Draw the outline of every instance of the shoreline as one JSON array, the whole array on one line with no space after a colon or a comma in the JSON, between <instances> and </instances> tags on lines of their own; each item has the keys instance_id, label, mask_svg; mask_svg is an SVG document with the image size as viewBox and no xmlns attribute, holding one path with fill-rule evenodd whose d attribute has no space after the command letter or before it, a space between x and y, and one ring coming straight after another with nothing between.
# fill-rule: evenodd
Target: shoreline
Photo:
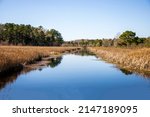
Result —
<instances>
[{"instance_id":1,"label":"shoreline","mask_svg":"<svg viewBox=\"0 0 150 117\"><path fill-rule=\"evenodd\" d=\"M0 66L1 70L0 68L0 76L2 76L14 73L14 72L18 72L24 70L24 69L29 70L33 70L39 68L39 69L48 64L50 59L53 59L61 56L66 53L69 53L74 51L78 51L82 48L80 47L66 47L68 48L64 47L33 47L34 46L29 47L25 47L21 46L22 49L27 49L32 48L32 49L34 48L35 50L34 52L36 56L35 55L34 59L32 55L31 58L23 61L21 59L27 56L25 56L27 53L28 55L28 49L26 53L23 57L17 60L14 59L14 60L11 59L11 55L6 57L10 58L6 60L2 59L0 59L0 63L1 62L5 61L5 65L2 66ZM11 48L15 49L15 51L18 51L19 47L17 46L1 46L0 49L5 47L7 52L7 48ZM39 54L37 49L41 49L44 48L49 49L46 51L50 51L48 52L41 52L43 53L39 52ZM8 64L10 63L9 60L12 60L12 64ZM14 54L13 52L15 52L13 51L9 53ZM5 66L6 66L8 67L5 68ZM0 54L1 56L1 52ZM4 68L2 67L4 66Z\"/></svg>"},{"instance_id":2,"label":"shoreline","mask_svg":"<svg viewBox=\"0 0 150 117\"><path fill-rule=\"evenodd\" d=\"M144 76L144 73L146 74L145 77L146 76L150 77L150 66L146 63L150 62L149 56L150 48L147 48L147 50L142 50L142 54L144 55L137 56L135 56L139 58L137 59L134 57L135 58L130 58L129 54L133 56L133 54L138 52L138 54L140 49L139 50L129 49L117 48L103 47L87 47L87 50L95 54L98 58L103 60L109 63L116 65L116 68L120 69L124 69L130 72L135 72L133 73L141 74ZM50 63L50 59L55 59L62 56L63 54L68 53L74 52L78 51L82 49L82 47L34 47L30 46L32 47L21 47L22 49L26 49L31 48L34 50L34 49L37 50L33 52L37 53L34 56L36 57L22 61L19 62L19 58L18 60L15 64L15 61L12 65L8 66L3 70L0 71L0 76L3 75L12 74L10 73L18 72L23 70L28 71L36 69L41 69L46 66ZM142 67L139 67L140 65L138 61L138 60L146 62L144 63ZM38 53L38 49L40 48L40 52L43 48L49 51L46 52L44 51ZM9 65L9 61L5 61L7 66L8 65ZM16 49L15 51L17 51L18 46L16 47L12 46ZM136 61L137 64L134 63L134 66L132 66L134 61ZM147 51L147 55L143 53ZM7 48L12 48L9 46L7 46ZM11 58L12 57L7 57L10 58L10 59L7 60L11 60ZM131 59L135 59L133 62ZM143 67L143 66L147 66L148 67ZM13 51L10 53L14 52L14 49ZM148 56L147 58L144 56ZM143 57L142 59L139 57ZM28 53L28 50L27 52L24 53ZM0 47L0 48L4 48L2 47ZM0 68L2 68L1 65ZM6 47L5 45L4 47ZM23 57L25 57L24 55ZM133 51L135 52L132 52ZM148 61L145 61L146 60ZM146 69L143 69L144 68Z\"/></svg>"},{"instance_id":3,"label":"shoreline","mask_svg":"<svg viewBox=\"0 0 150 117\"><path fill-rule=\"evenodd\" d=\"M150 48L146 48L138 49L137 50L133 49L133 50L128 48L128 49L119 48L109 47L88 47L88 50L94 53L98 58L99 59L103 60L109 63L116 65L117 68L120 69L124 69L130 72L133 72L137 74L140 74L145 77L150 77ZM146 74L143 74L144 73Z\"/></svg>"}]
</instances>

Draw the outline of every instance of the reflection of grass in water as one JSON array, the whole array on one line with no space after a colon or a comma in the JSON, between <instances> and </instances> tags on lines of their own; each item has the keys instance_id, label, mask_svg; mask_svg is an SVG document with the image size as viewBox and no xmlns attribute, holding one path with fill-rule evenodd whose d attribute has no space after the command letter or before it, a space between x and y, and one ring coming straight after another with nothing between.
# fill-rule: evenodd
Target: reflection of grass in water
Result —
<instances>
[{"instance_id":1,"label":"reflection of grass in water","mask_svg":"<svg viewBox=\"0 0 150 117\"><path fill-rule=\"evenodd\" d=\"M0 72L6 71L10 69L10 68L14 68L21 64L24 65L34 63L35 61L39 61L43 57L51 56L59 54L69 50L76 49L75 47L41 47L25 46L0 46Z\"/></svg>"},{"instance_id":2,"label":"reflection of grass in water","mask_svg":"<svg viewBox=\"0 0 150 117\"><path fill-rule=\"evenodd\" d=\"M133 70L131 69L120 68L118 69L124 73L124 74L128 75L132 75L133 73L141 76L145 78L150 78L150 72L142 71ZM124 71L121 70L124 69Z\"/></svg>"},{"instance_id":3,"label":"reflection of grass in water","mask_svg":"<svg viewBox=\"0 0 150 117\"><path fill-rule=\"evenodd\" d=\"M0 73L0 90L2 90L5 86L6 88L6 85L13 83L17 78L20 74L24 74L29 72L34 70L32 69L30 69L26 68L22 70L22 68L18 69L20 68L15 68L17 69L12 70L9 72L5 71L7 72ZM62 57L57 57L55 58L51 58L49 61L51 62L47 65L53 68L57 66L61 63ZM42 70L42 68L39 68L39 70Z\"/></svg>"},{"instance_id":4,"label":"reflection of grass in water","mask_svg":"<svg viewBox=\"0 0 150 117\"><path fill-rule=\"evenodd\" d=\"M17 77L20 73L21 72L16 72L14 73L0 74L0 90L1 90L8 84L10 84L14 82L17 78Z\"/></svg>"},{"instance_id":5,"label":"reflection of grass in water","mask_svg":"<svg viewBox=\"0 0 150 117\"><path fill-rule=\"evenodd\" d=\"M126 75L130 75L135 74L139 76L141 76L145 78L150 78L150 72L148 71L137 70L130 68L131 69L127 68L126 68L120 65L114 65L114 68L116 68L120 71Z\"/></svg>"},{"instance_id":6,"label":"reflection of grass in water","mask_svg":"<svg viewBox=\"0 0 150 117\"><path fill-rule=\"evenodd\" d=\"M150 48L135 48L131 49L127 48L129 49L122 48L106 47L92 47L87 49L89 49L89 50L93 52L98 56L107 61L111 63L113 63L118 64L116 65L122 68L124 68L132 72L133 71L140 74L145 77L150 77Z\"/></svg>"},{"instance_id":7,"label":"reflection of grass in water","mask_svg":"<svg viewBox=\"0 0 150 117\"><path fill-rule=\"evenodd\" d=\"M130 75L134 73L132 72L122 68L119 69L119 70L126 75Z\"/></svg>"}]
</instances>

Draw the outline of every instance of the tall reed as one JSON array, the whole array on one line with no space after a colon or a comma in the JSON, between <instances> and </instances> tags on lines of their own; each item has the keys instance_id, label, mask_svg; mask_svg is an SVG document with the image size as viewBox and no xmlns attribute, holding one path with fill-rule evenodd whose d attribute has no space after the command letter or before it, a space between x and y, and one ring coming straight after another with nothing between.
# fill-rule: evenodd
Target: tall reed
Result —
<instances>
[{"instance_id":1,"label":"tall reed","mask_svg":"<svg viewBox=\"0 0 150 117\"><path fill-rule=\"evenodd\" d=\"M74 47L41 47L25 46L0 46L0 72L2 72L14 67L21 64L23 65L28 64L41 59L42 57L51 56L58 54L60 54L66 51L68 51L76 48Z\"/></svg>"},{"instance_id":2,"label":"tall reed","mask_svg":"<svg viewBox=\"0 0 150 117\"><path fill-rule=\"evenodd\" d=\"M130 49L124 48L105 47L89 47L91 48L87 48L91 51L97 54L97 56L101 57L103 59L107 60L109 62L115 63L123 67L128 68L135 69L139 70L150 71L150 48L134 48Z\"/></svg>"}]
</instances>

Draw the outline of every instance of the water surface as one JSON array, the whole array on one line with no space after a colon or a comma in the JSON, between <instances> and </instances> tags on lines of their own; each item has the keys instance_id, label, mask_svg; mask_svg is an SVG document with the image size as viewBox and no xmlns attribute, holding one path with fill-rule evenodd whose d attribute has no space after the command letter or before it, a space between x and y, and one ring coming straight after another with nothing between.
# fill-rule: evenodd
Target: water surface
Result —
<instances>
[{"instance_id":1,"label":"water surface","mask_svg":"<svg viewBox=\"0 0 150 117\"><path fill-rule=\"evenodd\" d=\"M114 65L98 59L92 55L88 56L68 54L61 57L52 61L49 65L44 67L43 69L39 69L35 70L22 74L9 76L5 78L0 78L0 99L10 99L8 100L15 99L21 100L23 99L27 100L29 99L51 100L105 100L109 99L113 100L120 99L118 100L126 99L124 100L133 99L150 99L150 81L149 79L127 71L123 69L119 70Z\"/></svg>"}]
</instances>

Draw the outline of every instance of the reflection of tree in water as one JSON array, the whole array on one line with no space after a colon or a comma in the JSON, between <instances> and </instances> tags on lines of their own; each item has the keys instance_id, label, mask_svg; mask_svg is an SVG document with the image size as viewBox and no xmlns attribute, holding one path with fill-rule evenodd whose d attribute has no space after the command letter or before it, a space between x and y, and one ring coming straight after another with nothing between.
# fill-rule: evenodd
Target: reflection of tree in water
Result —
<instances>
[{"instance_id":1,"label":"reflection of tree in water","mask_svg":"<svg viewBox=\"0 0 150 117\"><path fill-rule=\"evenodd\" d=\"M134 73L132 72L122 68L120 68L120 71L126 75L130 75Z\"/></svg>"},{"instance_id":2,"label":"reflection of tree in water","mask_svg":"<svg viewBox=\"0 0 150 117\"><path fill-rule=\"evenodd\" d=\"M72 54L83 56L91 56L95 55L95 54L89 51L85 48L82 49L77 51Z\"/></svg>"},{"instance_id":3,"label":"reflection of tree in water","mask_svg":"<svg viewBox=\"0 0 150 117\"><path fill-rule=\"evenodd\" d=\"M50 62L48 65L52 68L56 67L57 66L61 63L62 59L62 57L58 57L56 58L52 58L49 60Z\"/></svg>"}]
</instances>

